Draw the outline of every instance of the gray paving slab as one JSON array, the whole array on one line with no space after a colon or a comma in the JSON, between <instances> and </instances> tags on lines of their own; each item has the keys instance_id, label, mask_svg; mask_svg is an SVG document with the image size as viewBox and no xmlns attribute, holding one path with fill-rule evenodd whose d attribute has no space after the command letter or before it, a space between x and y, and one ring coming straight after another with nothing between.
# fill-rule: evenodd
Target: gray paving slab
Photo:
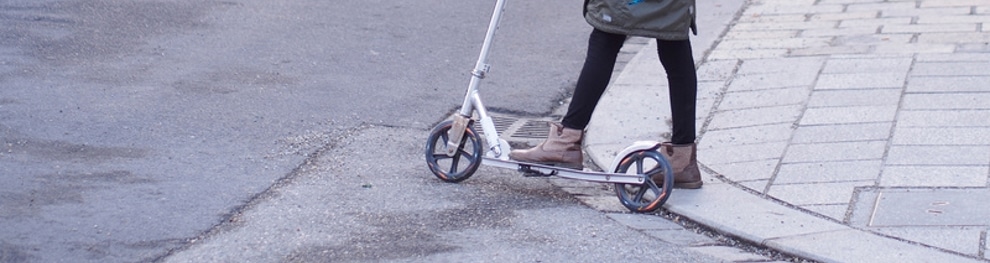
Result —
<instances>
[{"instance_id":1,"label":"gray paving slab","mask_svg":"<svg viewBox=\"0 0 990 263\"><path fill-rule=\"evenodd\" d=\"M737 50L717 49L712 51L708 58L714 60L726 60L749 59L774 58L779 57L788 53L788 49L747 49Z\"/></svg>"},{"instance_id":2,"label":"gray paving slab","mask_svg":"<svg viewBox=\"0 0 990 263\"><path fill-rule=\"evenodd\" d=\"M924 1L921 5L921 7L929 8L930 7L952 7L959 6L970 7L978 5L984 3L977 0L948 0L944 1Z\"/></svg>"},{"instance_id":3,"label":"gray paving slab","mask_svg":"<svg viewBox=\"0 0 990 263\"><path fill-rule=\"evenodd\" d=\"M797 80L794 85L785 85L781 87L794 86L803 86L813 83L817 74L821 69L826 59L819 57L800 57L796 58L782 58L760 59L746 60L742 62L737 74L736 79L749 75L758 74L776 74L769 76L759 76L768 80Z\"/></svg>"},{"instance_id":4,"label":"gray paving slab","mask_svg":"<svg viewBox=\"0 0 990 263\"><path fill-rule=\"evenodd\" d=\"M768 40L786 38L795 37L800 33L806 31L798 30L778 30L774 31L746 31L742 32L736 31L727 33L722 39L763 39ZM811 36L817 36L815 35L808 35Z\"/></svg>"},{"instance_id":5,"label":"gray paving slab","mask_svg":"<svg viewBox=\"0 0 990 263\"><path fill-rule=\"evenodd\" d=\"M910 241L942 249L975 255L981 250L981 240L986 231L986 227L952 227L910 226L902 226L900 227L876 227L870 228L871 231L885 235L898 237Z\"/></svg>"},{"instance_id":6,"label":"gray paving slab","mask_svg":"<svg viewBox=\"0 0 990 263\"><path fill-rule=\"evenodd\" d=\"M810 88L806 87L793 87L789 88L770 89L755 91L740 91L725 93L722 101L718 108L721 110L728 110L767 107L780 106L797 105L804 104L811 92Z\"/></svg>"},{"instance_id":7,"label":"gray paving slab","mask_svg":"<svg viewBox=\"0 0 990 263\"><path fill-rule=\"evenodd\" d=\"M745 162L728 163L718 164L707 164L708 167L715 171L723 171L728 173L721 175L735 182L761 180L768 181L773 175L774 171L778 165L779 161L778 159L769 159L765 160L760 160ZM757 187L762 191L763 187Z\"/></svg>"},{"instance_id":8,"label":"gray paving slab","mask_svg":"<svg viewBox=\"0 0 990 263\"><path fill-rule=\"evenodd\" d=\"M826 143L804 144L794 144L790 145L781 162L785 163L816 162L827 161L877 160L883 158L886 147L886 141L866 141L862 142L848 142Z\"/></svg>"},{"instance_id":9,"label":"gray paving slab","mask_svg":"<svg viewBox=\"0 0 990 263\"><path fill-rule=\"evenodd\" d=\"M714 130L708 130L705 134L705 141L713 144L726 145L738 145L753 144L769 142L784 142L789 140L793 132L793 125L788 123L773 124L726 129Z\"/></svg>"},{"instance_id":10,"label":"gray paving slab","mask_svg":"<svg viewBox=\"0 0 990 263\"><path fill-rule=\"evenodd\" d=\"M877 106L850 106L809 108L803 112L803 116L800 121L800 125L822 125L845 124L885 122L889 122L894 120L898 109L898 105L881 105Z\"/></svg>"},{"instance_id":11,"label":"gray paving slab","mask_svg":"<svg viewBox=\"0 0 990 263\"><path fill-rule=\"evenodd\" d=\"M859 181L875 181L881 175L882 160L879 159L875 160L841 161L830 162L822 161L800 163L785 163L780 165L773 182L779 184L816 183L836 182Z\"/></svg>"},{"instance_id":12,"label":"gray paving slab","mask_svg":"<svg viewBox=\"0 0 990 263\"><path fill-rule=\"evenodd\" d=\"M821 107L863 106L897 105L902 95L902 89L898 88L894 89L873 89L851 90L817 90L812 93L807 105L814 108Z\"/></svg>"},{"instance_id":13,"label":"gray paving slab","mask_svg":"<svg viewBox=\"0 0 990 263\"><path fill-rule=\"evenodd\" d=\"M953 53L931 54L920 53L916 55L916 60L921 62L934 61L950 62L957 61L990 61L990 53Z\"/></svg>"},{"instance_id":14,"label":"gray paving slab","mask_svg":"<svg viewBox=\"0 0 990 263\"><path fill-rule=\"evenodd\" d=\"M771 180L767 179L765 180L740 181L733 181L739 186L743 189L755 192L764 193L766 188Z\"/></svg>"},{"instance_id":15,"label":"gray paving slab","mask_svg":"<svg viewBox=\"0 0 990 263\"><path fill-rule=\"evenodd\" d=\"M795 38L779 39L776 41L768 41L760 39L730 39L722 41L719 45L721 48L736 49L783 49L809 47L822 47L830 45L831 38L827 37L793 37Z\"/></svg>"},{"instance_id":16,"label":"gray paving slab","mask_svg":"<svg viewBox=\"0 0 990 263\"><path fill-rule=\"evenodd\" d=\"M990 122L974 122L971 120L990 120L990 110L901 110L897 119L898 127L986 127L990 126Z\"/></svg>"},{"instance_id":17,"label":"gray paving slab","mask_svg":"<svg viewBox=\"0 0 990 263\"><path fill-rule=\"evenodd\" d=\"M987 69L990 63L978 61L962 61L958 62L919 62L915 64L911 74L914 76L986 76L990 74Z\"/></svg>"},{"instance_id":18,"label":"gray paving slab","mask_svg":"<svg viewBox=\"0 0 990 263\"><path fill-rule=\"evenodd\" d=\"M824 74L819 76L815 89L844 89L867 88L896 88L903 87L906 79L906 72L861 72L859 73L846 73Z\"/></svg>"},{"instance_id":19,"label":"gray paving slab","mask_svg":"<svg viewBox=\"0 0 990 263\"><path fill-rule=\"evenodd\" d=\"M953 92L977 92L986 91L986 83L990 83L990 76L969 76L947 77L943 76L939 77L930 77L912 76L906 88L906 92L917 93Z\"/></svg>"},{"instance_id":20,"label":"gray paving slab","mask_svg":"<svg viewBox=\"0 0 990 263\"><path fill-rule=\"evenodd\" d=\"M867 36L874 33L878 30L878 27L863 27L849 28L841 27L839 28L825 28L813 29L801 30L801 35L806 36L828 36L837 37L846 36L852 34L863 36ZM866 39L870 38L862 38L858 37L854 39L858 39L861 40ZM860 41L851 41L855 43Z\"/></svg>"},{"instance_id":21,"label":"gray paving slab","mask_svg":"<svg viewBox=\"0 0 990 263\"><path fill-rule=\"evenodd\" d=\"M962 53L990 53L990 45L985 44L990 41L983 41L976 43L966 43L958 44L956 51Z\"/></svg>"},{"instance_id":22,"label":"gray paving slab","mask_svg":"<svg viewBox=\"0 0 990 263\"><path fill-rule=\"evenodd\" d=\"M977 16L966 14L947 15L945 14L919 14L917 24L938 24L971 23L985 23L990 22L990 17L984 16Z\"/></svg>"},{"instance_id":23,"label":"gray paving slab","mask_svg":"<svg viewBox=\"0 0 990 263\"><path fill-rule=\"evenodd\" d=\"M986 16L980 16L968 14L941 14L927 13L923 13L918 15L918 24L934 24L957 23L985 23L990 22L990 18Z\"/></svg>"},{"instance_id":24,"label":"gray paving slab","mask_svg":"<svg viewBox=\"0 0 990 263\"><path fill-rule=\"evenodd\" d=\"M881 31L881 33L914 33L937 32L978 32L979 26L981 25L974 23L955 23L953 24L899 24L885 25Z\"/></svg>"},{"instance_id":25,"label":"gray paving slab","mask_svg":"<svg viewBox=\"0 0 990 263\"><path fill-rule=\"evenodd\" d=\"M768 22L799 22L807 20L806 15L800 14L770 14L764 15L763 14L756 16L743 16L738 18L737 22L740 23Z\"/></svg>"},{"instance_id":26,"label":"gray paving slab","mask_svg":"<svg viewBox=\"0 0 990 263\"><path fill-rule=\"evenodd\" d=\"M856 181L834 182L802 183L798 184L782 184L776 183L769 187L767 194L775 198L786 200L789 204L798 206L811 205L834 204L848 204L852 198L856 188L862 186L872 186L875 180L868 180Z\"/></svg>"},{"instance_id":27,"label":"gray paving slab","mask_svg":"<svg viewBox=\"0 0 990 263\"><path fill-rule=\"evenodd\" d=\"M666 209L705 225L710 226L733 235L762 244L772 239L783 237L805 235L815 233L844 230L850 227L841 224L810 215L776 203L769 202L765 199L739 189L730 185L705 185L702 189L675 191L672 197L665 206Z\"/></svg>"},{"instance_id":28,"label":"gray paving slab","mask_svg":"<svg viewBox=\"0 0 990 263\"><path fill-rule=\"evenodd\" d=\"M968 165L977 166L983 166L987 165L990 158L990 147L986 146L928 146L894 145L889 148L886 160L886 165L927 165L964 166Z\"/></svg>"},{"instance_id":29,"label":"gray paving slab","mask_svg":"<svg viewBox=\"0 0 990 263\"><path fill-rule=\"evenodd\" d=\"M983 251L987 251L988 248L990 248L990 244L989 246L985 241L985 237L982 241L984 241L985 242L981 242ZM981 257L984 259L990 259L990 255L988 255L985 253L983 253Z\"/></svg>"},{"instance_id":30,"label":"gray paving slab","mask_svg":"<svg viewBox=\"0 0 990 263\"><path fill-rule=\"evenodd\" d=\"M987 186L988 180L988 166L920 166L889 166L885 167L879 181L878 185L884 187L982 187Z\"/></svg>"},{"instance_id":31,"label":"gray paving slab","mask_svg":"<svg viewBox=\"0 0 990 263\"><path fill-rule=\"evenodd\" d=\"M792 134L791 142L794 143L842 142L857 141L887 140L891 135L891 129L894 122L877 122L873 123L832 124L818 125L801 125L796 128Z\"/></svg>"},{"instance_id":32,"label":"gray paving slab","mask_svg":"<svg viewBox=\"0 0 990 263\"><path fill-rule=\"evenodd\" d=\"M964 15L971 14L972 10L972 7L960 6L956 6L931 8L930 3L925 5L927 8L921 9L917 8L913 9L896 9L884 10L882 15L889 17L916 17L924 15L935 15L939 16L954 15Z\"/></svg>"},{"instance_id":33,"label":"gray paving slab","mask_svg":"<svg viewBox=\"0 0 990 263\"><path fill-rule=\"evenodd\" d=\"M804 205L798 206L801 208L835 220L844 220L848 214L849 204L845 203L840 203L838 204L816 204Z\"/></svg>"},{"instance_id":34,"label":"gray paving slab","mask_svg":"<svg viewBox=\"0 0 990 263\"><path fill-rule=\"evenodd\" d=\"M766 241L767 245L795 255L802 256L825 262L961 262L981 262L980 260L955 254L924 246L905 242L854 229L822 232L805 235L786 237Z\"/></svg>"},{"instance_id":35,"label":"gray paving slab","mask_svg":"<svg viewBox=\"0 0 990 263\"><path fill-rule=\"evenodd\" d=\"M990 93L944 93L930 94L927 93L923 94L905 94L902 107L905 109L936 109L962 110L985 109L990 109L990 104L986 103L990 100Z\"/></svg>"},{"instance_id":36,"label":"gray paving slab","mask_svg":"<svg viewBox=\"0 0 990 263\"><path fill-rule=\"evenodd\" d=\"M699 146L698 153L698 161L707 164L722 164L735 163L773 159L779 159L783 155L784 151L787 146L787 142L771 142L767 143L727 146Z\"/></svg>"},{"instance_id":37,"label":"gray paving slab","mask_svg":"<svg viewBox=\"0 0 990 263\"><path fill-rule=\"evenodd\" d=\"M871 51L873 46L881 45L885 45L893 43L900 44L904 44L911 43L914 39L914 34L898 34L894 35L890 34L884 35L877 35L871 34L877 29L873 28L840 28L834 30L832 35L835 37L834 44L842 46L865 47L869 47ZM858 31L861 33L855 34L843 34L839 31ZM868 52L864 52L864 56L870 53Z\"/></svg>"},{"instance_id":38,"label":"gray paving slab","mask_svg":"<svg viewBox=\"0 0 990 263\"><path fill-rule=\"evenodd\" d=\"M912 66L913 59L909 58L883 58L879 59L829 59L826 64L822 72L826 74L837 73L852 73L875 72L884 72L901 73L908 72Z\"/></svg>"},{"instance_id":39,"label":"gray paving slab","mask_svg":"<svg viewBox=\"0 0 990 263\"><path fill-rule=\"evenodd\" d=\"M808 86L815 81L815 77L809 76L805 74L798 75L794 77L783 78L779 77L785 73L761 73L759 74L742 74L735 76L729 86L728 91L747 91L771 89ZM742 67L746 67L745 63Z\"/></svg>"},{"instance_id":40,"label":"gray paving slab","mask_svg":"<svg viewBox=\"0 0 990 263\"><path fill-rule=\"evenodd\" d=\"M849 3L845 11L853 12L864 11L876 11L885 12L897 10L911 10L916 9L916 4L911 2L879 2L868 1L864 2L857 2Z\"/></svg>"},{"instance_id":41,"label":"gray paving slab","mask_svg":"<svg viewBox=\"0 0 990 263\"><path fill-rule=\"evenodd\" d=\"M726 86L727 81L723 79L724 80L707 80L699 81L698 86L698 100L720 100ZM702 110L706 108L700 105L698 105L698 110Z\"/></svg>"},{"instance_id":42,"label":"gray paving slab","mask_svg":"<svg viewBox=\"0 0 990 263\"><path fill-rule=\"evenodd\" d=\"M829 55L852 54L864 54L870 52L872 49L872 47L866 46L827 46L823 47L802 47L804 48L791 49L789 53L790 56L816 56Z\"/></svg>"},{"instance_id":43,"label":"gray paving slab","mask_svg":"<svg viewBox=\"0 0 990 263\"><path fill-rule=\"evenodd\" d=\"M990 196L990 192L985 189L951 189L917 190L912 191L902 190L892 190L882 191L874 206L869 226L969 226L982 224L990 215L990 207L985 205L985 201Z\"/></svg>"},{"instance_id":44,"label":"gray paving slab","mask_svg":"<svg viewBox=\"0 0 990 263\"><path fill-rule=\"evenodd\" d=\"M954 52L956 48L956 44L928 43L908 43L904 44L879 45L875 46L873 52L878 54L901 55L911 55L920 53L941 54Z\"/></svg>"},{"instance_id":45,"label":"gray paving slab","mask_svg":"<svg viewBox=\"0 0 990 263\"><path fill-rule=\"evenodd\" d=\"M832 13L818 13L802 15L805 19L814 21L815 20L832 20L839 21L855 19L866 19L875 18L880 15L880 11L848 11L850 12ZM843 3L856 3L857 1L848 0L844 1L833 1L825 0L821 2L824 3L836 4Z\"/></svg>"},{"instance_id":46,"label":"gray paving slab","mask_svg":"<svg viewBox=\"0 0 990 263\"><path fill-rule=\"evenodd\" d=\"M757 5L751 6L744 11L743 15L782 14L796 14L821 13L837 13L842 12L845 8L843 4L839 4L807 5L796 4L792 5Z\"/></svg>"},{"instance_id":47,"label":"gray paving slab","mask_svg":"<svg viewBox=\"0 0 990 263\"><path fill-rule=\"evenodd\" d=\"M861 27L874 27L894 25L907 25L911 24L914 19L911 17L881 17L879 18L848 19L840 21L839 27L848 27L852 28Z\"/></svg>"},{"instance_id":48,"label":"gray paving slab","mask_svg":"<svg viewBox=\"0 0 990 263\"><path fill-rule=\"evenodd\" d=\"M898 145L990 145L990 128L985 127L899 127L895 131L891 139L893 144Z\"/></svg>"},{"instance_id":49,"label":"gray paving slab","mask_svg":"<svg viewBox=\"0 0 990 263\"><path fill-rule=\"evenodd\" d=\"M784 123L792 123L798 119L804 106L802 105L786 105L782 106L774 106L742 109L727 111L714 112L714 117L711 123L710 129L721 129L736 128Z\"/></svg>"}]
</instances>

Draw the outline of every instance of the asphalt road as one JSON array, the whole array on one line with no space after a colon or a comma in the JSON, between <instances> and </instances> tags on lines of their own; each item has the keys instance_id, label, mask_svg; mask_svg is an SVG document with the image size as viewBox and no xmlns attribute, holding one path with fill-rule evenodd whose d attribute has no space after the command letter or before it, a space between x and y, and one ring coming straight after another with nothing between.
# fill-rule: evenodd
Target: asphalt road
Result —
<instances>
[{"instance_id":1,"label":"asphalt road","mask_svg":"<svg viewBox=\"0 0 990 263\"><path fill-rule=\"evenodd\" d=\"M717 262L721 260L652 237L647 233L616 222L603 213L588 207L544 178L526 178L511 170L483 167L471 178L459 184L444 183L423 170L422 150L423 138L420 130L389 127L368 127L346 136L332 147L319 151L284 184L279 184L230 220L199 239L159 260L163 262L615 262ZM366 147L390 148L389 159L374 163L361 161L380 158L381 153L361 150Z\"/></svg>"},{"instance_id":2,"label":"asphalt road","mask_svg":"<svg viewBox=\"0 0 990 263\"><path fill-rule=\"evenodd\" d=\"M264 215L265 207L278 207L277 197L309 176L324 178L366 177L325 183L297 195L333 207L309 212L305 206L282 212L304 216L321 211L361 211L355 214L323 214L326 222L345 222L320 230L326 224L304 225L317 232L347 229L345 237L367 247L340 259L383 258L375 247L379 240L360 236L394 226L403 235L383 237L386 242L414 242L406 234L432 241L452 229L461 231L460 242L470 242L476 236L494 235L507 247L517 238L535 244L559 239L547 233L566 233L577 239L616 228L547 185L482 180L460 186L437 183L414 153L431 126L459 106L485 30L494 1L396 0L338 1L299 0L287 1L237 0L225 1L7 0L0 3L0 97L0 262L127 262L165 260L196 252L195 241L225 236L250 227L243 214ZM489 109L531 115L546 115L574 84L590 28L580 18L580 0L561 1L511 1L492 56L493 70L482 88ZM400 260L427 252L455 252L469 246L436 242L383 257ZM340 243L314 243L310 250L302 249L270 260L307 260ZM433 218L436 211L442 217L423 224L436 230L423 236L403 226L414 220ZM570 239L565 247L586 249L610 244L619 237L611 236L591 245ZM578 225L565 219L543 222L541 218L576 218L587 215L598 220ZM406 175L419 186L409 188L384 178ZM255 236L256 240L287 234L284 227ZM552 231L523 237L518 231ZM615 253L642 252L640 248L624 248ZM328 199L310 193L339 194ZM473 222L467 226L442 220ZM256 217L252 220L278 220L270 217ZM588 257L604 250L589 250ZM539 248L545 254L560 253Z\"/></svg>"}]
</instances>

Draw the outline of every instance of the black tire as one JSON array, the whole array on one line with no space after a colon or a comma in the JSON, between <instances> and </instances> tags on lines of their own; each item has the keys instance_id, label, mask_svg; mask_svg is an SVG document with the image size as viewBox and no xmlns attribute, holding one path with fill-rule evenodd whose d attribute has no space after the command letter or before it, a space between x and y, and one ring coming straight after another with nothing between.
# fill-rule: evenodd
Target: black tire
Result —
<instances>
[{"instance_id":1,"label":"black tire","mask_svg":"<svg viewBox=\"0 0 990 263\"><path fill-rule=\"evenodd\" d=\"M641 213L646 213L651 212L661 207L666 201L670 195L673 184L673 170L667 158L655 150L641 150L630 153L623 157L621 162L614 172L618 173L648 175L648 178L659 179L660 185L649 179L642 185L633 184L615 183L615 189L616 193L622 204L628 209L634 212Z\"/></svg>"},{"instance_id":2,"label":"black tire","mask_svg":"<svg viewBox=\"0 0 990 263\"><path fill-rule=\"evenodd\" d=\"M471 177L481 164L482 158L482 146L480 137L473 127L473 125L469 125L462 137L459 149L452 157L446 154L446 145L449 139L448 132L453 127L453 121L446 121L439 124L431 131L426 144L425 155L428 166L432 173L438 178L446 182L450 182L454 183L462 181Z\"/></svg>"}]
</instances>

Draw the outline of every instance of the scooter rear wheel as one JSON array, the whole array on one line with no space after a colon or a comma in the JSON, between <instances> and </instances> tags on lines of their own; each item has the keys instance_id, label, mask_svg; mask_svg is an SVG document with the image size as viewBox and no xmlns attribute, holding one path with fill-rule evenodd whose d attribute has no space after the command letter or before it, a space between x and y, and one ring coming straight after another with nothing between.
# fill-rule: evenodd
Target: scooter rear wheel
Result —
<instances>
[{"instance_id":1,"label":"scooter rear wheel","mask_svg":"<svg viewBox=\"0 0 990 263\"><path fill-rule=\"evenodd\" d=\"M469 178L478 168L482 160L482 147L480 136L470 124L465 130L458 148L456 152L450 157L446 152L449 139L448 131L453 127L453 121L446 121L439 124L431 131L426 144L425 155L428 166L432 173L438 178L447 182L459 182Z\"/></svg>"},{"instance_id":2,"label":"scooter rear wheel","mask_svg":"<svg viewBox=\"0 0 990 263\"><path fill-rule=\"evenodd\" d=\"M615 189L616 193L622 204L628 209L634 212L644 213L651 212L661 207L670 195L674 181L673 176L673 170L667 158L655 150L641 150L632 152L624 156L614 172L619 173L645 175L645 182L642 184L635 184L615 183Z\"/></svg>"}]
</instances>

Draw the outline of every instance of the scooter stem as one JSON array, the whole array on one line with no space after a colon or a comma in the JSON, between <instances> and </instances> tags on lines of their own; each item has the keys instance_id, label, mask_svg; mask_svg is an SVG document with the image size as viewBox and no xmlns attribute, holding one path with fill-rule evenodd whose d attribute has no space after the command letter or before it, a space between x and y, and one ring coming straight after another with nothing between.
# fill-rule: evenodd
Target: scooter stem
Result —
<instances>
[{"instance_id":1,"label":"scooter stem","mask_svg":"<svg viewBox=\"0 0 990 263\"><path fill-rule=\"evenodd\" d=\"M473 93L475 93L480 85L480 80L486 76L490 68L490 66L487 61L491 47L494 41L495 34L498 29L503 13L506 0L497 0L495 6L483 44L477 61L475 67L471 72L472 76L467 93L466 94L461 109L460 114L466 116L471 116L473 109L472 101Z\"/></svg>"},{"instance_id":2,"label":"scooter stem","mask_svg":"<svg viewBox=\"0 0 990 263\"><path fill-rule=\"evenodd\" d=\"M478 90L481 80L485 77L489 70L490 66L487 61L495 35L502 17L506 0L497 0L495 6L477 62L471 74L472 76L459 113L458 119L466 119L472 116L473 111L477 110L490 149L489 150L496 158L501 157L505 151L503 145L500 141L492 120L488 115L479 95ZM448 149L447 154L452 156L459 145L464 132L466 120L455 121L455 125L449 132L448 137L450 138L447 144Z\"/></svg>"}]
</instances>

